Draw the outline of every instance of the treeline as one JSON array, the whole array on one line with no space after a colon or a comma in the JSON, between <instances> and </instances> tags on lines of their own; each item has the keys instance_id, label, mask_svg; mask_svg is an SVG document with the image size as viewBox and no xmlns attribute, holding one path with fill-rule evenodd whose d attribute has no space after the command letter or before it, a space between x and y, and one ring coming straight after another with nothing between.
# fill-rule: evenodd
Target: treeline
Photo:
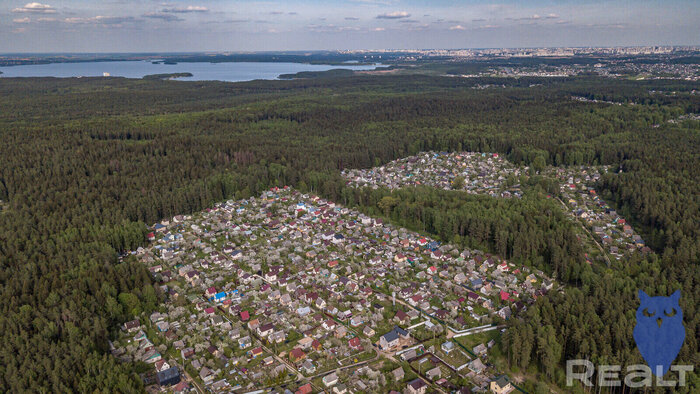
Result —
<instances>
[{"instance_id":1,"label":"treeline","mask_svg":"<svg viewBox=\"0 0 700 394\"><path fill-rule=\"evenodd\" d=\"M117 364L107 354L107 340L119 324L143 311L151 311L161 297L144 266L117 263L117 254L144 244L147 225L176 214L198 211L219 200L257 195L270 186L287 184L388 216L399 223L465 245L476 245L544 268L581 287L581 302L597 306L593 311L608 324L616 324L616 317L605 315L606 303L614 303L619 292L598 290L590 284L602 278L615 284L629 280L625 268L644 264L625 260L611 270L612 278L593 276L579 263L580 252L554 203L534 194L521 200L504 202L440 192L349 191L338 177L339 169L372 166L424 150L500 151L516 163L570 165L607 163L624 172L606 177L600 186L659 253L657 281L683 290L683 303L697 304L697 249L700 143L697 131L674 125L651 128L695 103L689 100L669 106L608 106L570 101L571 90L614 84L620 92L637 91L640 82L574 78L557 81L537 79L543 86L524 89L512 80L501 81L513 87L480 91L470 88L483 80L413 76L354 77L237 83L153 81L118 79L0 79L0 199L6 203L0 215L0 386L10 391L139 391L142 386L131 365ZM551 314L550 322L561 342L574 341L567 314ZM686 341L682 361L697 363L697 344ZM583 324L579 335L598 341L600 332ZM664 294L642 279L634 283L658 295ZM606 339L614 355L627 344ZM648 81L641 85L663 91L664 81ZM686 332L697 332L698 320L687 320ZM614 305L630 314L631 301ZM386 196L397 200L393 203L378 205ZM604 353L598 346L589 350L592 356Z\"/></svg>"}]
</instances>

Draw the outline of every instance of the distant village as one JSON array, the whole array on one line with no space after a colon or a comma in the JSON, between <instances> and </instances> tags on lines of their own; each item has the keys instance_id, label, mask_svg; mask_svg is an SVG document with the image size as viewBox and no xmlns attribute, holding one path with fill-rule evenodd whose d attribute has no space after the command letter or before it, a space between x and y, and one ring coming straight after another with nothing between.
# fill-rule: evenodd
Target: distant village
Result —
<instances>
[{"instance_id":1,"label":"distant village","mask_svg":"<svg viewBox=\"0 0 700 394\"><path fill-rule=\"evenodd\" d=\"M136 260L148 266L167 299L158 311L123 324L120 337L110 343L113 355L126 362L140 361L153 366L142 376L150 392L202 392L355 393L375 392L422 393L486 392L507 393L518 389L517 383L495 367L492 358L500 352L500 336L507 320L526 310L537 298L560 287L544 272L510 262L484 251L457 248L310 194L286 187L270 189L257 198L220 203L194 215L180 216L155 224L148 236L151 244L121 257ZM494 154L427 152L368 170L352 170L342 173L351 185L395 188L423 185L452 190L456 176L465 179L459 190L502 198L521 196L520 186L512 181L526 172ZM591 186L608 168L549 168L542 174L560 179L562 203L613 257L628 251L648 249L627 223L601 200Z\"/></svg>"},{"instance_id":2,"label":"distant village","mask_svg":"<svg viewBox=\"0 0 700 394\"><path fill-rule=\"evenodd\" d=\"M635 232L631 225L614 209L609 206L597 193L592 185L600 178L601 174L608 171L607 167L582 167L566 169L560 168L553 169L551 175L560 180L560 190L563 201L566 205L571 215L581 222L599 244L611 255L617 259L621 258L623 254L632 252L651 253L651 249L647 246L641 236Z\"/></svg>"},{"instance_id":3,"label":"distant village","mask_svg":"<svg viewBox=\"0 0 700 394\"><path fill-rule=\"evenodd\" d=\"M342 174L351 186L377 188L381 186L393 189L402 187L423 185L448 190L456 189L472 194L481 194L504 197L518 197L522 194L518 182L519 176L527 171L527 167L521 169L515 166L495 153L461 152L454 153L440 152L428 152L391 162L383 166L370 169L359 169L345 170ZM458 186L454 184L457 178L463 179Z\"/></svg>"}]
</instances>

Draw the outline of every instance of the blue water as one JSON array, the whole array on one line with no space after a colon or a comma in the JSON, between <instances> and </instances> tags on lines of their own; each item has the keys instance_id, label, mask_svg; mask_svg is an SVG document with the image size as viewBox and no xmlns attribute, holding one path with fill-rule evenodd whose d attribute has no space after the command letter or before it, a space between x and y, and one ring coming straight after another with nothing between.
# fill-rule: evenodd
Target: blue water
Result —
<instances>
[{"instance_id":1,"label":"blue water","mask_svg":"<svg viewBox=\"0 0 700 394\"><path fill-rule=\"evenodd\" d=\"M155 74L190 72L194 77L179 78L179 80L199 81L206 80L215 80L236 82L260 79L277 79L280 74L288 74L303 71L324 71L332 69L374 70L375 65L316 65L300 63L244 62L210 63L201 62L179 63L174 65L154 64L150 61L112 61L104 62L58 63L35 65L26 65L7 67L0 67L0 77L62 77L103 76L103 72L115 76L131 78L141 78L146 75Z\"/></svg>"}]
</instances>

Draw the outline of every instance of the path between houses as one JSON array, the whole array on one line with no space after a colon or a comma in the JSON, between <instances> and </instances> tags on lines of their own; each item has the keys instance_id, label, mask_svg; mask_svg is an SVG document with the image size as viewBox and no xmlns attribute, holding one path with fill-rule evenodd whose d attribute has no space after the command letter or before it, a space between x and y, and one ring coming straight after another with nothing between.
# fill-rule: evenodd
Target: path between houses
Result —
<instances>
[{"instance_id":1,"label":"path between houses","mask_svg":"<svg viewBox=\"0 0 700 394\"><path fill-rule=\"evenodd\" d=\"M608 269L611 265L610 259L604 249L590 232L581 221L576 218L573 219L582 227L582 228L585 232L593 241L597 246L605 258ZM567 213L569 212L569 209L563 201L558 197L555 198L562 204L562 205Z\"/></svg>"}]
</instances>

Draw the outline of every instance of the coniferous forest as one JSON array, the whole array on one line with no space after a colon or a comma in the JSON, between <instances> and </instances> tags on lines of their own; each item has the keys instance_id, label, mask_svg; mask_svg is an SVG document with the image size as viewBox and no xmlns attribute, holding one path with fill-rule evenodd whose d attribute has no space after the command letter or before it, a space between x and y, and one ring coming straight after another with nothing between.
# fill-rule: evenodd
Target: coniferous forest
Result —
<instances>
[{"instance_id":1,"label":"coniferous forest","mask_svg":"<svg viewBox=\"0 0 700 394\"><path fill-rule=\"evenodd\" d=\"M634 364L642 361L632 339L638 288L659 296L680 289L687 336L676 363L700 364L698 345L700 286L700 129L699 121L667 122L687 113L700 113L699 83L660 80L634 81L586 77L551 79L474 79L386 75L234 83L133 80L118 78L44 78L0 79L0 392L131 392L143 389L136 365L118 363L108 352L108 340L119 325L139 312L153 310L163 296L144 266L118 262L118 255L145 243L149 226L161 219L200 210L224 199L253 197L271 186L292 185L444 240L487 250L557 275L567 289L539 298L522 319L511 319L503 340L511 369L537 367L543 378L561 385L566 359L587 358L597 364ZM534 178L523 199L506 201L423 188L395 191L348 188L340 175L341 169L370 167L426 150L499 152L516 164L544 163L558 166L605 164L614 169L597 184L600 194L632 222L655 253L625 258L607 266L586 264L572 225L556 202L543 197L557 188ZM700 388L697 373L690 375L686 393ZM572 96L618 102L623 105L575 101ZM472 86L496 82L505 88L478 90Z\"/></svg>"}]
</instances>

